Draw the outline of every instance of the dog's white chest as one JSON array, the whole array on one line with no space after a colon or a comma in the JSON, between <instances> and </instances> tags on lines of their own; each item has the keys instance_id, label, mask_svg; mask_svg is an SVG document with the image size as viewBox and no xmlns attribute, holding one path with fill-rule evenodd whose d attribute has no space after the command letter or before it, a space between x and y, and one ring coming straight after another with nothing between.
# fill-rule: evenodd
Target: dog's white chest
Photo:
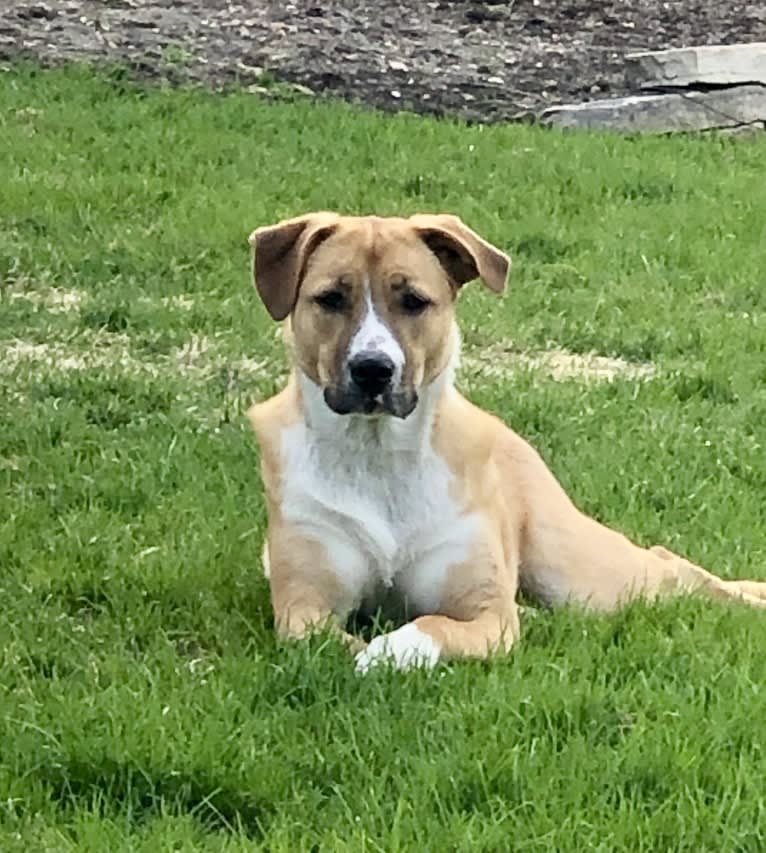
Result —
<instances>
[{"instance_id":1,"label":"dog's white chest","mask_svg":"<svg viewBox=\"0 0 766 853\"><path fill-rule=\"evenodd\" d=\"M451 470L429 446L414 448L376 439L373 426L363 421L335 436L311 432L302 422L291 427L283 434L282 451L283 474L282 513L286 520L323 545L337 575L347 593L346 610L375 605L388 588L398 594L405 605L416 612L433 612L439 606L450 567L468 558L477 532L477 518L464 512L450 494Z\"/></svg>"}]
</instances>

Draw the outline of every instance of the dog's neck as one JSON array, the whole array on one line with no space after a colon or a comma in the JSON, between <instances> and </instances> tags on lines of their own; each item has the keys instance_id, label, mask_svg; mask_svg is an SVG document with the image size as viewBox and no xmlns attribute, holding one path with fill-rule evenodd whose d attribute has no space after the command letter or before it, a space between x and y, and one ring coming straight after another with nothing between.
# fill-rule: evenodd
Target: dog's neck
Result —
<instances>
[{"instance_id":1,"label":"dog's neck","mask_svg":"<svg viewBox=\"0 0 766 853\"><path fill-rule=\"evenodd\" d=\"M455 374L459 363L460 349L460 338L456 325L453 330L451 356L445 368L434 380L420 388L418 402L412 413L405 420L389 415L336 414L325 403L322 389L297 367L296 372L305 425L317 440L338 443L352 437L363 442L376 452L385 451L419 451L430 444L434 420L443 397L453 389Z\"/></svg>"}]
</instances>

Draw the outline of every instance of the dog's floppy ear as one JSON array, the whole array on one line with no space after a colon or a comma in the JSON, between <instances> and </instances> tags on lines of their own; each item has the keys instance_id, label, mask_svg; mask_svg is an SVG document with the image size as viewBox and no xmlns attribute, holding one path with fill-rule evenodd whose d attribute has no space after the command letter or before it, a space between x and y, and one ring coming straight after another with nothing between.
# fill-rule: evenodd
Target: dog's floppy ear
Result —
<instances>
[{"instance_id":1,"label":"dog's floppy ear","mask_svg":"<svg viewBox=\"0 0 766 853\"><path fill-rule=\"evenodd\" d=\"M463 223L459 217L446 214L421 214L410 217L410 221L426 244L437 257L453 283L458 287L471 280L479 278L494 292L501 293L505 289L511 265L510 258L503 252L490 244Z\"/></svg>"},{"instance_id":2,"label":"dog's floppy ear","mask_svg":"<svg viewBox=\"0 0 766 853\"><path fill-rule=\"evenodd\" d=\"M278 321L285 319L293 309L309 256L334 230L339 218L336 214L328 212L316 212L268 226L258 227L248 238L253 251L253 277L256 288L271 316Z\"/></svg>"}]
</instances>

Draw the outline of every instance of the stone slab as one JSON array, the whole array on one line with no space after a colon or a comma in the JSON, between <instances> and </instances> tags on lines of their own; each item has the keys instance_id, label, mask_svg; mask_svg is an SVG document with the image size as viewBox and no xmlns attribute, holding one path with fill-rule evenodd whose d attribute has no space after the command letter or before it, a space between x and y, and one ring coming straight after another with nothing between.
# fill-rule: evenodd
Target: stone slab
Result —
<instances>
[{"instance_id":1,"label":"stone slab","mask_svg":"<svg viewBox=\"0 0 766 853\"><path fill-rule=\"evenodd\" d=\"M614 99L596 100L579 104L554 106L543 111L538 118L542 124L561 128L606 130L627 133L654 133L689 132L749 125L766 120L766 86L753 85L711 90L702 92L692 91L681 93L647 94Z\"/></svg>"},{"instance_id":2,"label":"stone slab","mask_svg":"<svg viewBox=\"0 0 766 853\"><path fill-rule=\"evenodd\" d=\"M679 87L738 85L756 83L766 85L766 42L743 44L706 46L627 54L625 58L625 76L627 84L632 88L645 89L663 89Z\"/></svg>"}]
</instances>

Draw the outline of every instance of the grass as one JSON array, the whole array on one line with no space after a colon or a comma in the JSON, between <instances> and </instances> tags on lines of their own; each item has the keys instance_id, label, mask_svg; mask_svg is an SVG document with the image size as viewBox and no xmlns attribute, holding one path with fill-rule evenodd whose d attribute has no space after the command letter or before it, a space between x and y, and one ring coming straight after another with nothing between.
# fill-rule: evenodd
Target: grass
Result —
<instances>
[{"instance_id":1,"label":"grass","mask_svg":"<svg viewBox=\"0 0 766 853\"><path fill-rule=\"evenodd\" d=\"M513 287L503 300L469 286L460 303L466 350L465 391L535 443L579 505L646 544L662 542L728 577L766 577L766 290L763 286L766 144L725 139L632 139L552 133L529 127L469 127L405 116L387 118L339 105L262 102L249 95L142 89L120 75L13 67L0 74L0 280L0 849L5 850L349 850L760 851L766 846L766 655L766 619L752 611L689 600L597 618L569 610L526 617L521 644L509 659L443 665L432 675L385 672L357 678L345 653L329 639L285 646L274 639L267 589L258 564L265 516L255 445L242 415L247 404L277 389L286 369L279 340L249 283L247 235L254 226L317 207L383 213L452 210L515 257ZM555 349L653 365L652 377L554 381L531 360L512 371L514 353L535 355ZM503 349L491 372L476 366L498 341Z\"/></svg>"}]
</instances>

